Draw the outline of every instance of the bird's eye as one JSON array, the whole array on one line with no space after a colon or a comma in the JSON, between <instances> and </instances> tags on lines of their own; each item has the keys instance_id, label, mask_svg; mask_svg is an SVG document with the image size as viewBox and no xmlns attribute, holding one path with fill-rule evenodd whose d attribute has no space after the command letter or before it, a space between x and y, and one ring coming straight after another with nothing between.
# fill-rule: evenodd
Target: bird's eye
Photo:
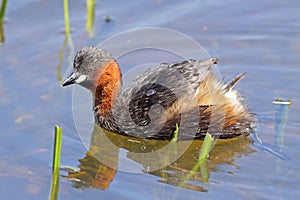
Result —
<instances>
[{"instance_id":1,"label":"bird's eye","mask_svg":"<svg viewBox=\"0 0 300 200\"><path fill-rule=\"evenodd\" d=\"M146 94L146 96L151 96L155 94L156 92L157 91L153 89L149 89Z\"/></svg>"},{"instance_id":2,"label":"bird's eye","mask_svg":"<svg viewBox=\"0 0 300 200\"><path fill-rule=\"evenodd\" d=\"M78 68L82 63L83 59L82 56L78 56L80 57L76 57L74 63L74 68Z\"/></svg>"}]
</instances>

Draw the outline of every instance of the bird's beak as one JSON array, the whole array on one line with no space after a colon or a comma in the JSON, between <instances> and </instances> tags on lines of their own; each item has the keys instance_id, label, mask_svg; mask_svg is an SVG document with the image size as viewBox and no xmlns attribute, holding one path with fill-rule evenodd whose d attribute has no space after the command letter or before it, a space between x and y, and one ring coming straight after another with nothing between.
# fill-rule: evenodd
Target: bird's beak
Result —
<instances>
[{"instance_id":1,"label":"bird's beak","mask_svg":"<svg viewBox=\"0 0 300 200\"><path fill-rule=\"evenodd\" d=\"M62 87L76 83L76 80L78 77L73 71L72 74L61 83L61 85Z\"/></svg>"}]
</instances>

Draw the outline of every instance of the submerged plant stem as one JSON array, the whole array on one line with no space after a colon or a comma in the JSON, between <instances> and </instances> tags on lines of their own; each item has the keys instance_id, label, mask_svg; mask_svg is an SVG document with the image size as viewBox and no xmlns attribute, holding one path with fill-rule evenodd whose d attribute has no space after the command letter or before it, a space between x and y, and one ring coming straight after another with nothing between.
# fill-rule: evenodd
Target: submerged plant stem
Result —
<instances>
[{"instance_id":1,"label":"submerged plant stem","mask_svg":"<svg viewBox=\"0 0 300 200\"><path fill-rule=\"evenodd\" d=\"M57 78L59 83L63 82L62 81L62 76L61 69L64 62L64 54L66 50L67 44L67 42L70 49L68 53L68 67L64 75L65 76L69 73L72 68L72 64L73 62L72 57L74 52L74 48L75 48L71 37L68 38L66 35L62 46L62 47L59 52L59 63L57 67Z\"/></svg>"},{"instance_id":2,"label":"submerged plant stem","mask_svg":"<svg viewBox=\"0 0 300 200\"><path fill-rule=\"evenodd\" d=\"M65 27L65 39L62 48L59 53L59 59L60 61L57 67L57 78L60 84L62 80L61 69L61 67L63 63L64 59L63 58L63 54L66 48L66 44L68 43L70 48L70 53L68 58L69 64L68 70L69 69L72 67L72 58L74 49L74 45L72 40L70 36L70 30L69 13L69 9L68 0L63 0L64 9Z\"/></svg>"},{"instance_id":3,"label":"submerged plant stem","mask_svg":"<svg viewBox=\"0 0 300 200\"><path fill-rule=\"evenodd\" d=\"M87 10L87 14L86 29L89 34L90 38L91 37L93 36L93 32L94 18L95 1L96 0L87 0L86 2Z\"/></svg>"},{"instance_id":4,"label":"submerged plant stem","mask_svg":"<svg viewBox=\"0 0 300 200\"><path fill-rule=\"evenodd\" d=\"M65 25L65 33L67 38L69 38L70 34L70 29L69 14L69 9L68 0L64 0L63 3L64 7L64 11Z\"/></svg>"},{"instance_id":5,"label":"submerged plant stem","mask_svg":"<svg viewBox=\"0 0 300 200\"><path fill-rule=\"evenodd\" d=\"M5 36L3 28L3 23L0 23L0 43L4 43L5 41Z\"/></svg>"}]
</instances>

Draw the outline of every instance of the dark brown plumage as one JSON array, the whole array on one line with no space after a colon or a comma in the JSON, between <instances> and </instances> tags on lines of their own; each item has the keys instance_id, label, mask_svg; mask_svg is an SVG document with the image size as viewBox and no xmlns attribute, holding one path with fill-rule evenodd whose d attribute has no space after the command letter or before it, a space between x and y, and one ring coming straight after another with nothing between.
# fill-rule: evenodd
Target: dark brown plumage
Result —
<instances>
[{"instance_id":1,"label":"dark brown plumage","mask_svg":"<svg viewBox=\"0 0 300 200\"><path fill-rule=\"evenodd\" d=\"M79 84L92 92L94 99L94 107L95 119L99 126L107 130L120 134L143 138L158 139L171 139L176 126L174 125L179 124L179 139L203 139L208 131L215 137L223 138L230 138L242 135L247 135L251 132L253 124L253 118L246 107L241 101L241 98L238 93L233 87L243 76L243 74L238 76L237 78L227 85L217 80L210 69L213 64L217 63L217 58L199 61L197 60L191 60L170 64L164 63L138 76L129 87L122 91L121 82L121 73L117 63L108 52L94 47L86 47L79 51L74 60L74 72L61 84L64 86L75 83Z\"/></svg>"}]
</instances>

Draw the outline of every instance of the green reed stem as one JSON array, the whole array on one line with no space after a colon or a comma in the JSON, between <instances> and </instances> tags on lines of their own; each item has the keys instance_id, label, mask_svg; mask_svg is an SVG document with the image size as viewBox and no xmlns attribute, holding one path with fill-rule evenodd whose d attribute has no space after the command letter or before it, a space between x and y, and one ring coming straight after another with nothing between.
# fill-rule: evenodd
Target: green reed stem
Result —
<instances>
[{"instance_id":1,"label":"green reed stem","mask_svg":"<svg viewBox=\"0 0 300 200\"><path fill-rule=\"evenodd\" d=\"M177 142L178 138L179 130L178 124L176 122L176 128L173 135L171 142Z\"/></svg>"},{"instance_id":2,"label":"green reed stem","mask_svg":"<svg viewBox=\"0 0 300 200\"><path fill-rule=\"evenodd\" d=\"M4 43L5 42L5 38L3 26L5 13L7 2L7 0L2 0L2 2L0 12L0 43Z\"/></svg>"},{"instance_id":3,"label":"green reed stem","mask_svg":"<svg viewBox=\"0 0 300 200\"><path fill-rule=\"evenodd\" d=\"M60 166L60 158L61 152L62 136L62 128L60 128L60 127L56 125L55 128L55 132L54 147L53 162L53 166L52 170L54 171L57 167L59 170Z\"/></svg>"},{"instance_id":4,"label":"green reed stem","mask_svg":"<svg viewBox=\"0 0 300 200\"><path fill-rule=\"evenodd\" d=\"M214 142L212 135L208 133L206 133L206 135L200 151L199 158L199 160L205 162L208 156L212 146L213 140Z\"/></svg>"},{"instance_id":5,"label":"green reed stem","mask_svg":"<svg viewBox=\"0 0 300 200\"><path fill-rule=\"evenodd\" d=\"M59 185L60 171L60 159L61 153L62 135L62 128L56 125L55 128L54 148L53 156L52 173L52 183L51 187L50 200L54 200L58 199Z\"/></svg>"},{"instance_id":6,"label":"green reed stem","mask_svg":"<svg viewBox=\"0 0 300 200\"><path fill-rule=\"evenodd\" d=\"M164 162L167 163L164 165L167 165L168 162L169 164L170 158L172 158L172 157L177 155L177 142L178 138L179 130L178 124L176 124L176 128L174 132L171 140L169 144L167 145Z\"/></svg>"},{"instance_id":7,"label":"green reed stem","mask_svg":"<svg viewBox=\"0 0 300 200\"><path fill-rule=\"evenodd\" d=\"M186 181L190 180L190 179L195 173L199 171L199 167L200 168L202 177L202 181L205 183L208 183L209 173L206 162L207 159L210 151L212 147L214 139L213 138L211 134L208 133L207 132L204 140L199 154L199 158L197 164L193 166L193 167L189 173L187 175L184 180L180 185L182 187L185 183Z\"/></svg>"},{"instance_id":8,"label":"green reed stem","mask_svg":"<svg viewBox=\"0 0 300 200\"><path fill-rule=\"evenodd\" d=\"M87 31L91 37L93 36L93 32L94 18L95 2L95 0L86 0L87 11L87 15L86 28Z\"/></svg>"},{"instance_id":9,"label":"green reed stem","mask_svg":"<svg viewBox=\"0 0 300 200\"><path fill-rule=\"evenodd\" d=\"M70 29L69 14L69 7L68 0L63 0L64 10L65 26L65 33L67 38L69 38L70 34Z\"/></svg>"},{"instance_id":10,"label":"green reed stem","mask_svg":"<svg viewBox=\"0 0 300 200\"><path fill-rule=\"evenodd\" d=\"M7 0L2 0L2 3L0 13L0 23L3 23L4 21L5 12L7 3Z\"/></svg>"}]
</instances>

